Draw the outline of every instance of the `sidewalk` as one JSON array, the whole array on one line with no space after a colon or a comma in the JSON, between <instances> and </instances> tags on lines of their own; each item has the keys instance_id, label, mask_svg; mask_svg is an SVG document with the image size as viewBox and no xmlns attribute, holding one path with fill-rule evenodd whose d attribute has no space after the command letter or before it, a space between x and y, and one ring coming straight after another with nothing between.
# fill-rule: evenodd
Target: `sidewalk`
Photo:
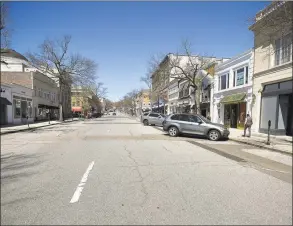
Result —
<instances>
[{"instance_id":1,"label":"sidewalk","mask_svg":"<svg viewBox=\"0 0 293 226\"><path fill-rule=\"evenodd\" d=\"M73 118L73 121L72 119L68 119L62 122L58 121L50 121L50 123L49 125L49 121L43 122L41 122L29 124L29 128L27 124L23 125L19 125L4 127L0 128L1 132L1 136L2 135L10 133L14 133L29 130L37 128L45 127L54 125L58 124L69 123L75 121L79 121L79 119L77 118Z\"/></svg>"},{"instance_id":2,"label":"sidewalk","mask_svg":"<svg viewBox=\"0 0 293 226\"><path fill-rule=\"evenodd\" d=\"M266 144L267 140L267 134L256 133L252 133L250 138L246 137L242 137L243 133L243 130L236 129L230 128L230 132L229 139L237 142L252 145L261 148L263 148L281 153L286 154L292 155L292 137L284 136L270 136L270 138L271 144L269 145Z\"/></svg>"}]
</instances>

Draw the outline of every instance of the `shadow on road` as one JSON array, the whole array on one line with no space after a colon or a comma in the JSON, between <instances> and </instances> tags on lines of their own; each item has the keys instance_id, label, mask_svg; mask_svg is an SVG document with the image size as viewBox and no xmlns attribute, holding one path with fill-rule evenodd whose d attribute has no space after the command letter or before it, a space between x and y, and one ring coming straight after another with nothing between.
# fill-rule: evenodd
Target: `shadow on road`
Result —
<instances>
[{"instance_id":1,"label":"shadow on road","mask_svg":"<svg viewBox=\"0 0 293 226\"><path fill-rule=\"evenodd\" d=\"M123 124L121 125L126 124L124 125L133 124L139 124L141 123L135 122L110 122L106 123L108 122L96 121L92 121L90 122L89 120L88 122L84 122L84 124Z\"/></svg>"},{"instance_id":2,"label":"shadow on road","mask_svg":"<svg viewBox=\"0 0 293 226\"><path fill-rule=\"evenodd\" d=\"M41 155L33 154L21 154L9 153L7 154L1 155L1 185L6 184L10 182L14 182L21 179L29 177L39 172L33 171L35 167L41 164L41 160L40 159Z\"/></svg>"}]
</instances>

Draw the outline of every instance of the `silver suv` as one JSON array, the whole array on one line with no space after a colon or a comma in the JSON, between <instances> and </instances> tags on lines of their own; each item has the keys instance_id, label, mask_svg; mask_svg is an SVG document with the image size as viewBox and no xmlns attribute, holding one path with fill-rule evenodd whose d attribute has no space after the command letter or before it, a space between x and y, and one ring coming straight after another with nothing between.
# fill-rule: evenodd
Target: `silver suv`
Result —
<instances>
[{"instance_id":1,"label":"silver suv","mask_svg":"<svg viewBox=\"0 0 293 226\"><path fill-rule=\"evenodd\" d=\"M149 113L144 113L141 117L141 121L145 126L149 125L162 126L162 124L165 118L165 115L164 115L160 113L148 112Z\"/></svg>"},{"instance_id":2,"label":"silver suv","mask_svg":"<svg viewBox=\"0 0 293 226\"><path fill-rule=\"evenodd\" d=\"M190 134L206 136L209 139L215 141L219 140L221 138L228 138L228 137L230 133L228 129L223 126L225 125L214 123L213 123L204 117L200 115L194 114L172 114L165 118L163 122L163 129L164 131L168 131L169 135L174 137L179 135L180 133L185 134Z\"/></svg>"}]
</instances>

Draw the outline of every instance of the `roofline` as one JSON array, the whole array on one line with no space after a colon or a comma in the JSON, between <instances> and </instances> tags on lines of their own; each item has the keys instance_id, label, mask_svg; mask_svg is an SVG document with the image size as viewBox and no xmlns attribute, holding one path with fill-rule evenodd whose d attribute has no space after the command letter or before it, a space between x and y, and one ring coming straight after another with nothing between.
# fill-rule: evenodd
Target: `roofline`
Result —
<instances>
[{"instance_id":1,"label":"roofline","mask_svg":"<svg viewBox=\"0 0 293 226\"><path fill-rule=\"evenodd\" d=\"M226 61L220 64L219 64L217 68L219 69L223 67L228 64L229 64L238 59L250 54L253 54L253 50L255 49L252 48L242 53L237 55Z\"/></svg>"}]
</instances>

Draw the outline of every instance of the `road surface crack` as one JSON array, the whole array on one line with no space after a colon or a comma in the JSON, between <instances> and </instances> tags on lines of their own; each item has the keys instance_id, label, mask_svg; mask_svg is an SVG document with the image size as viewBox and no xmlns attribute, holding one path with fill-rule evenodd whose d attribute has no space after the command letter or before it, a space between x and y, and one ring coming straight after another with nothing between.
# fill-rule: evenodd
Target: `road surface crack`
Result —
<instances>
[{"instance_id":1,"label":"road surface crack","mask_svg":"<svg viewBox=\"0 0 293 226\"><path fill-rule=\"evenodd\" d=\"M163 145L162 145L164 149L165 150L170 153L174 153L172 151L167 148Z\"/></svg>"},{"instance_id":2,"label":"road surface crack","mask_svg":"<svg viewBox=\"0 0 293 226\"><path fill-rule=\"evenodd\" d=\"M144 183L144 181L145 177L143 177L139 169L139 165L135 158L132 156L132 152L131 151L127 149L126 145L125 144L124 149L128 154L128 158L132 160L135 164L135 166L134 167L138 175L140 184L141 184L141 191L144 195L144 199L140 205L141 205L141 206L145 204L148 198L148 194L147 189Z\"/></svg>"}]
</instances>

